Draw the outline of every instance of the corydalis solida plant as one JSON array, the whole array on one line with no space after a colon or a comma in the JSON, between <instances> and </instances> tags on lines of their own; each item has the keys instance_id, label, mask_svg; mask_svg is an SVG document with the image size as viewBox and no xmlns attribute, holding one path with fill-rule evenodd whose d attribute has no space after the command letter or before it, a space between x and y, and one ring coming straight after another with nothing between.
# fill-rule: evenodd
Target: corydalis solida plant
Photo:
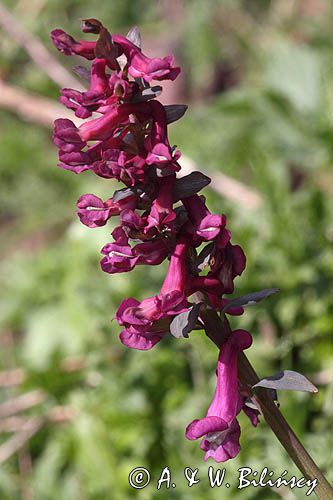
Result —
<instances>
[{"instance_id":1,"label":"corydalis solida plant","mask_svg":"<svg viewBox=\"0 0 333 500\"><path fill-rule=\"evenodd\" d=\"M142 53L138 29L131 30L127 36L111 35L99 21L91 19L83 21L82 32L98 35L95 41L76 40L58 28L52 32L52 41L59 51L67 55L78 55L92 62L89 74L85 68L77 67L76 72L90 81L86 93L67 88L62 90L60 101L80 118L87 119L79 128L69 119L59 119L55 121L54 140L59 149L59 167L78 173L88 170L105 179L115 179L125 185L105 201L91 194L81 196L77 204L78 214L82 223L90 227L104 226L112 216L119 216L119 224L112 232L113 240L102 248L101 269L110 274L130 271L137 265L158 265L168 258L170 265L159 293L140 302L134 298L125 299L118 308L115 318L124 327L119 337L122 343L130 348L149 350L170 333L176 337L186 337L192 329L206 327L207 312L238 315L243 313L243 306L269 295L273 290L241 300L229 300L226 296L234 292L234 279L244 271L246 260L241 246L232 244L225 215L211 213L199 193L211 180L199 171L180 178L179 151L168 142L168 125L182 116L187 106L179 105L164 106L156 99L163 89L158 85L152 85L152 81L174 80L180 72L172 56L151 59ZM219 349L216 392L205 418L193 420L186 429L187 439L201 439L201 447L205 452L205 459L211 457L220 463L234 457L239 453L240 427L236 416L243 410L255 427L258 423L258 410L249 400L249 394L239 381L238 364L240 353L251 345L252 338L248 331L227 329L227 335L213 338Z\"/></svg>"}]
</instances>

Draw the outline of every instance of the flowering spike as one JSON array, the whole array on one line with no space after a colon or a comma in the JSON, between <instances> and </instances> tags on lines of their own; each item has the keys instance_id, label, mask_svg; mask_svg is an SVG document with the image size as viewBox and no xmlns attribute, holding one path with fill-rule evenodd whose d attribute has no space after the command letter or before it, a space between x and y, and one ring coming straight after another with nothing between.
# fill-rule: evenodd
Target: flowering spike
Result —
<instances>
[{"instance_id":1,"label":"flowering spike","mask_svg":"<svg viewBox=\"0 0 333 500\"><path fill-rule=\"evenodd\" d=\"M100 265L103 271L110 274L130 271L137 265L159 265L169 257L169 267L159 293L139 301L134 298L124 299L116 312L116 319L123 328L119 340L126 346L141 350L150 350L168 334L178 338L187 337L191 330L203 324L205 311L210 308L216 313L222 310L234 315L243 313L243 304L233 304L225 295L233 292L235 278L244 271L246 260L241 247L232 244L230 231L226 229L226 217L222 214L212 214L198 192L210 183L210 179L198 171L177 180L176 175L182 168L178 162L181 153L169 143L168 124L182 117L187 109L185 105L164 106L156 99L162 90L161 86L149 86L152 80L175 80L181 69L174 66L173 56L151 59L142 53L140 31L134 27L126 36L112 35L97 19L85 19L82 25L82 32L98 36L96 41L76 40L58 28L50 35L56 48L66 55L79 55L91 61L89 76L82 68L78 70L90 83L86 92L69 89L62 89L61 102L85 122L78 127L69 119L55 120L54 142L59 148L59 166L79 174L87 170L105 179L114 179L124 185L105 201L92 194L81 195L77 203L77 212L82 223L92 228L105 225L111 217L119 217L119 223L112 232L112 241L103 246ZM186 438L193 439L202 438L201 448L216 461L223 461L236 456L239 451L240 428L236 417L243 408L255 426L258 422L257 413L246 404L247 398L240 392L238 380L238 353L251 345L252 338L248 332L237 330L220 345L215 396L205 419L193 421L186 430Z\"/></svg>"}]
</instances>

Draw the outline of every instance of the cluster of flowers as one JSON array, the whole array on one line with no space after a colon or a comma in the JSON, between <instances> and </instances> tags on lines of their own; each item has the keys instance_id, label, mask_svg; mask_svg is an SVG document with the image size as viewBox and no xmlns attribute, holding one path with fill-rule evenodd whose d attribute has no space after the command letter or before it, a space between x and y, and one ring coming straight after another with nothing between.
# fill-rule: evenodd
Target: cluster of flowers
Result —
<instances>
[{"instance_id":1,"label":"cluster of flowers","mask_svg":"<svg viewBox=\"0 0 333 500\"><path fill-rule=\"evenodd\" d=\"M81 222L89 227L104 226L110 217L119 215L119 224L112 232L113 241L102 247L101 269L110 274L130 271L137 265L158 265L169 258L169 267L159 294L141 301L131 298L124 300L117 309L116 318L123 329L120 335L121 342L128 347L144 350L151 349L178 324L181 317L192 318L192 327L202 327L199 305L190 302L190 298L201 296L218 312L229 302L224 296L234 291L233 279L245 269L245 256L240 246L231 243L225 215L211 214L199 192L210 180L198 171L182 178L176 175L181 169L179 162L180 152L170 145L168 138L168 124L182 116L187 108L181 105L163 106L156 98L161 91L161 86L149 86L152 80L174 80L180 72L172 56L151 59L142 53L139 31L135 27L127 36L111 35L99 21L91 19L83 21L82 32L98 34L97 41L77 41L61 30L55 29L51 35L53 43L59 51L66 55L78 55L91 61L90 73L83 67L75 68L78 74L89 79L89 88L85 93L66 88L61 92L61 102L75 112L76 117L85 119L94 116L77 128L71 120L59 119L55 121L54 140L59 149L59 167L78 173L89 170L106 179L115 179L126 185L105 202L91 194L82 195L76 204ZM201 447L206 453L205 458L211 457L220 462L235 457L240 449L239 442L240 428L236 417L242 409L256 427L258 420L257 412L249 407L239 385L237 363L238 353L251 345L251 335L243 330L235 330L220 346L217 370L217 386L214 399L205 418L193 421L186 429L186 438L191 439L202 438ZM242 307L230 308L227 312L231 314L242 314Z\"/></svg>"}]
</instances>

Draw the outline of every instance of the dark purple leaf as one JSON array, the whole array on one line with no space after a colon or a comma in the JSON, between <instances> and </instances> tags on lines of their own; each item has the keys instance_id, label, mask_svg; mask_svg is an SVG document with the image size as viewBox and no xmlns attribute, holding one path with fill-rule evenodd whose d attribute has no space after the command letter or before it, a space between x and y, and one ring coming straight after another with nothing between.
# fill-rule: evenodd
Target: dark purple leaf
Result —
<instances>
[{"instance_id":1,"label":"dark purple leaf","mask_svg":"<svg viewBox=\"0 0 333 500\"><path fill-rule=\"evenodd\" d=\"M198 320L200 309L201 303L196 303L198 304L194 304L185 311L181 313L174 317L170 324L170 332L174 337L179 338L188 337L188 335L194 328Z\"/></svg>"},{"instance_id":2,"label":"dark purple leaf","mask_svg":"<svg viewBox=\"0 0 333 500\"><path fill-rule=\"evenodd\" d=\"M151 208L152 198L152 194L148 191L144 191L138 190L137 193L138 196L137 201L137 209L142 210L147 210Z\"/></svg>"},{"instance_id":3,"label":"dark purple leaf","mask_svg":"<svg viewBox=\"0 0 333 500\"><path fill-rule=\"evenodd\" d=\"M182 206L178 206L180 207L176 207L174 210L176 214L176 218L174 223L175 225L175 231L179 231L180 229L185 223L188 219L188 215L186 209Z\"/></svg>"},{"instance_id":4,"label":"dark purple leaf","mask_svg":"<svg viewBox=\"0 0 333 500\"><path fill-rule=\"evenodd\" d=\"M270 296L274 294L280 290L277 288L267 288L269 289L264 289L260 291L255 292L230 300L227 305L223 308L222 312L226 311L232 307L242 307L252 305L254 305L259 302L265 298Z\"/></svg>"},{"instance_id":5,"label":"dark purple leaf","mask_svg":"<svg viewBox=\"0 0 333 500\"><path fill-rule=\"evenodd\" d=\"M140 49L141 49L141 36L139 28L136 26L134 26L134 27L130 29L126 36L127 39L129 40Z\"/></svg>"},{"instance_id":6,"label":"dark purple leaf","mask_svg":"<svg viewBox=\"0 0 333 500\"><path fill-rule=\"evenodd\" d=\"M195 171L183 177L176 179L174 187L174 202L179 201L180 199L189 197L197 193L205 187L211 182L210 178L198 171Z\"/></svg>"},{"instance_id":7,"label":"dark purple leaf","mask_svg":"<svg viewBox=\"0 0 333 500\"><path fill-rule=\"evenodd\" d=\"M164 108L166 112L167 119L167 123L169 124L174 122L180 119L185 113L188 107L187 105L177 104L173 105L165 105Z\"/></svg>"},{"instance_id":8,"label":"dark purple leaf","mask_svg":"<svg viewBox=\"0 0 333 500\"><path fill-rule=\"evenodd\" d=\"M135 81L138 85L140 89L143 89L150 88L150 87L149 83L144 80L144 79L140 77L138 77L134 78Z\"/></svg>"},{"instance_id":9,"label":"dark purple leaf","mask_svg":"<svg viewBox=\"0 0 333 500\"><path fill-rule=\"evenodd\" d=\"M157 86L145 88L133 96L132 102L144 102L157 97L161 94L162 90L162 87L157 85Z\"/></svg>"},{"instance_id":10,"label":"dark purple leaf","mask_svg":"<svg viewBox=\"0 0 333 500\"><path fill-rule=\"evenodd\" d=\"M115 191L113 196L112 199L114 203L118 202L130 196L137 196L137 192L136 189L132 188L122 188L124 189L117 190Z\"/></svg>"},{"instance_id":11,"label":"dark purple leaf","mask_svg":"<svg viewBox=\"0 0 333 500\"><path fill-rule=\"evenodd\" d=\"M309 392L313 393L317 393L318 389L303 375L297 372L289 370L284 370L273 375L265 378L261 380L251 388L262 387L270 389L281 390L291 390Z\"/></svg>"},{"instance_id":12,"label":"dark purple leaf","mask_svg":"<svg viewBox=\"0 0 333 500\"><path fill-rule=\"evenodd\" d=\"M170 175L174 173L174 167L171 162L170 165L171 166L164 165L166 166L160 167L153 165L151 165L150 172L153 176L154 175L159 178L165 177Z\"/></svg>"},{"instance_id":13,"label":"dark purple leaf","mask_svg":"<svg viewBox=\"0 0 333 500\"><path fill-rule=\"evenodd\" d=\"M114 65L116 59L119 54L119 50L113 42L110 33L103 27L101 27L99 37L96 43L95 52L96 57L99 58L105 59Z\"/></svg>"}]
</instances>

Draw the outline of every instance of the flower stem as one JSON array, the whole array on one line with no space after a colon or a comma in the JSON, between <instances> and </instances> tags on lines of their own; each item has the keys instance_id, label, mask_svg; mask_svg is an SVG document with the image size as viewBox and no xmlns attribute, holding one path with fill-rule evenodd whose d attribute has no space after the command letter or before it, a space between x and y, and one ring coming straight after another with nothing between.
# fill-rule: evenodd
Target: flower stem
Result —
<instances>
[{"instance_id":1,"label":"flower stem","mask_svg":"<svg viewBox=\"0 0 333 500\"><path fill-rule=\"evenodd\" d=\"M307 480L312 480L317 479L318 484L314 491L317 497L321 500L333 500L333 489L316 464L301 443L279 410L274 401L271 394L267 389L261 388L257 388L253 392L253 396L261 413L272 430L292 460ZM231 329L227 319L224 314L221 319L214 310L207 307L201 315L204 322L205 331L207 336L219 347L223 341L230 335ZM239 353L239 377L241 384L251 390L252 386L258 382L259 378L248 359L244 353Z\"/></svg>"},{"instance_id":2,"label":"flower stem","mask_svg":"<svg viewBox=\"0 0 333 500\"><path fill-rule=\"evenodd\" d=\"M301 443L281 413L267 390L263 388L257 388L255 392L254 397L260 410L266 421L290 457L306 479L310 480L317 479L318 485L314 491L319 499L333 499L333 489L316 464ZM239 358L239 377L242 384L247 385L251 387L259 381L257 374L244 353L240 353Z\"/></svg>"}]
</instances>

